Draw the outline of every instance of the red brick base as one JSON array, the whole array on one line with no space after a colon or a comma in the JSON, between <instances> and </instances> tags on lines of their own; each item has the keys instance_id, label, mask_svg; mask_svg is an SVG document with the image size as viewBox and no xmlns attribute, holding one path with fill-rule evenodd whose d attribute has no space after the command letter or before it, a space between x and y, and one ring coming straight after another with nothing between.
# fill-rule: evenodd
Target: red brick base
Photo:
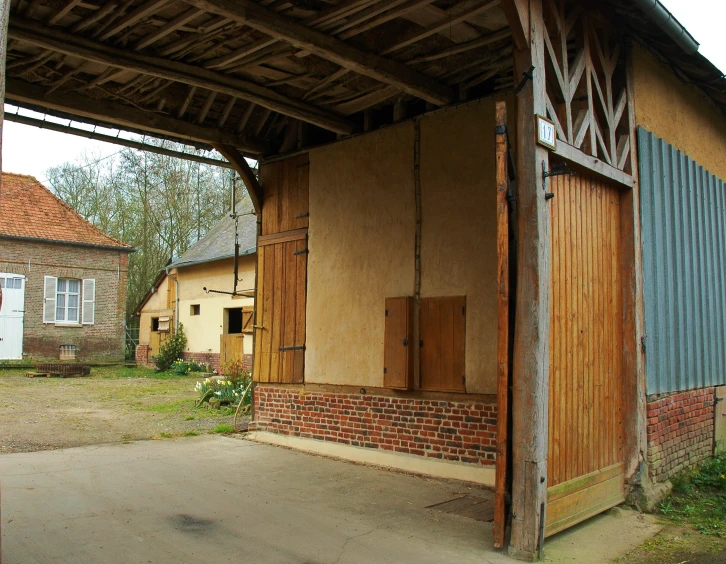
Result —
<instances>
[{"instance_id":1,"label":"red brick base","mask_svg":"<svg viewBox=\"0 0 726 564\"><path fill-rule=\"evenodd\" d=\"M254 390L254 428L258 430L422 456L482 465L494 465L496 448L496 404L490 404L447 401L429 399L318 392L260 384Z\"/></svg>"},{"instance_id":2,"label":"red brick base","mask_svg":"<svg viewBox=\"0 0 726 564\"><path fill-rule=\"evenodd\" d=\"M141 345L137 345L135 353L135 359L138 364L144 365L148 365L150 361L149 356L149 349L150 351L149 345L143 344L139 344Z\"/></svg>"},{"instance_id":3,"label":"red brick base","mask_svg":"<svg viewBox=\"0 0 726 564\"><path fill-rule=\"evenodd\" d=\"M714 412L715 398L714 387L659 396L648 397L647 413L648 459L650 477L657 482L662 482L681 471L696 464L713 454L714 440Z\"/></svg>"}]
</instances>

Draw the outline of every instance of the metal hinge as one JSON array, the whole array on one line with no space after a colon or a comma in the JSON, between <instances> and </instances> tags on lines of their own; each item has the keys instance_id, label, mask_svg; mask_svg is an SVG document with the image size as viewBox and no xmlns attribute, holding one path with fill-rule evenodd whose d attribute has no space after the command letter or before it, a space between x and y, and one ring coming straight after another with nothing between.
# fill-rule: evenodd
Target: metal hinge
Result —
<instances>
[{"instance_id":1,"label":"metal hinge","mask_svg":"<svg viewBox=\"0 0 726 564\"><path fill-rule=\"evenodd\" d=\"M385 315L386 317L389 316L389 311L387 308L385 311Z\"/></svg>"},{"instance_id":2,"label":"metal hinge","mask_svg":"<svg viewBox=\"0 0 726 564\"><path fill-rule=\"evenodd\" d=\"M421 340L419 342L419 347L422 348L424 347L424 342L425 341Z\"/></svg>"},{"instance_id":3,"label":"metal hinge","mask_svg":"<svg viewBox=\"0 0 726 564\"><path fill-rule=\"evenodd\" d=\"M294 252L294 255L298 255L305 254L309 252L309 249L305 248L307 249L304 249Z\"/></svg>"},{"instance_id":4,"label":"metal hinge","mask_svg":"<svg viewBox=\"0 0 726 564\"><path fill-rule=\"evenodd\" d=\"M406 347L408 346L408 340L409 339L405 338L403 340L403 346Z\"/></svg>"},{"instance_id":5,"label":"metal hinge","mask_svg":"<svg viewBox=\"0 0 726 564\"><path fill-rule=\"evenodd\" d=\"M300 345L302 346L279 347L279 351L281 352L292 351L301 350L305 350L305 345Z\"/></svg>"},{"instance_id":6,"label":"metal hinge","mask_svg":"<svg viewBox=\"0 0 726 564\"><path fill-rule=\"evenodd\" d=\"M309 212L299 215L296 216L295 219L300 219L305 218L310 216Z\"/></svg>"},{"instance_id":7,"label":"metal hinge","mask_svg":"<svg viewBox=\"0 0 726 564\"><path fill-rule=\"evenodd\" d=\"M464 374L462 377L462 384L465 385L466 385L466 377Z\"/></svg>"},{"instance_id":8,"label":"metal hinge","mask_svg":"<svg viewBox=\"0 0 726 564\"><path fill-rule=\"evenodd\" d=\"M641 349L642 353L645 353L646 351L646 335L643 335L641 338Z\"/></svg>"},{"instance_id":9,"label":"metal hinge","mask_svg":"<svg viewBox=\"0 0 726 564\"><path fill-rule=\"evenodd\" d=\"M387 369L388 368L384 367L384 374L387 374Z\"/></svg>"}]
</instances>

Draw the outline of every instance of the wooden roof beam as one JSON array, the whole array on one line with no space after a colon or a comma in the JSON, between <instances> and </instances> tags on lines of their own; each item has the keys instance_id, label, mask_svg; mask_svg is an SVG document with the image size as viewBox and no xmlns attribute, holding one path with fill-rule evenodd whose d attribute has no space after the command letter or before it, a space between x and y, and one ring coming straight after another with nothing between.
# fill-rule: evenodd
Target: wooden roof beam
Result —
<instances>
[{"instance_id":1,"label":"wooden roof beam","mask_svg":"<svg viewBox=\"0 0 726 564\"><path fill-rule=\"evenodd\" d=\"M99 63L203 88L250 101L276 112L305 121L337 133L350 134L353 130L353 125L338 114L287 97L260 85L183 63L126 51L91 40L46 27L33 22L16 19L10 25L9 35L18 40L64 54L74 56Z\"/></svg>"},{"instance_id":2,"label":"wooden roof beam","mask_svg":"<svg viewBox=\"0 0 726 564\"><path fill-rule=\"evenodd\" d=\"M500 4L500 0L490 0L467 10L461 11L460 5L456 5L448 11L447 16L441 20L420 31L415 31L386 49L381 53L385 55L412 44L441 31L447 29L456 24L464 21L472 16L492 9ZM464 1L463 4L468 4Z\"/></svg>"},{"instance_id":3,"label":"wooden roof beam","mask_svg":"<svg viewBox=\"0 0 726 564\"><path fill-rule=\"evenodd\" d=\"M516 49L520 50L529 49L529 30L530 26L529 13L529 0L501 0L501 4L511 30Z\"/></svg>"},{"instance_id":4,"label":"wooden roof beam","mask_svg":"<svg viewBox=\"0 0 726 564\"><path fill-rule=\"evenodd\" d=\"M167 36L191 21L203 13L202 11L197 8L190 8L152 33L138 41L134 48L137 51L142 49Z\"/></svg>"},{"instance_id":5,"label":"wooden roof beam","mask_svg":"<svg viewBox=\"0 0 726 564\"><path fill-rule=\"evenodd\" d=\"M55 25L59 21L75 7L82 2L80 0L69 0L64 6L57 10L51 15L47 21L49 25Z\"/></svg>"},{"instance_id":6,"label":"wooden roof beam","mask_svg":"<svg viewBox=\"0 0 726 564\"><path fill-rule=\"evenodd\" d=\"M99 39L103 41L111 37L120 31L136 23L154 13L163 7L169 0L148 0L148 1L126 16L116 22L106 30L102 34Z\"/></svg>"},{"instance_id":7,"label":"wooden roof beam","mask_svg":"<svg viewBox=\"0 0 726 564\"><path fill-rule=\"evenodd\" d=\"M445 105L455 100L454 92L449 88L401 63L359 49L348 44L341 40L300 24L288 18L261 7L250 0L188 0L188 3L211 12L228 17L299 48L310 52L358 73L398 88L407 93L438 105Z\"/></svg>"},{"instance_id":8,"label":"wooden roof beam","mask_svg":"<svg viewBox=\"0 0 726 564\"><path fill-rule=\"evenodd\" d=\"M73 94L54 93L48 96L46 88L16 79L8 79L7 84L6 100L12 104L30 105L99 121L114 127L145 131L149 133L210 145L223 144L235 147L240 151L252 155L260 155L268 149L267 144L247 141L244 137L221 132L215 127L206 127L179 120L160 113L144 111L115 102L94 100Z\"/></svg>"},{"instance_id":9,"label":"wooden roof beam","mask_svg":"<svg viewBox=\"0 0 726 564\"><path fill-rule=\"evenodd\" d=\"M244 183L256 214L259 215L261 211L261 206L263 199L263 189L254 173L242 154L234 147L222 144L213 144L214 148L225 158L232 164L242 179Z\"/></svg>"}]
</instances>

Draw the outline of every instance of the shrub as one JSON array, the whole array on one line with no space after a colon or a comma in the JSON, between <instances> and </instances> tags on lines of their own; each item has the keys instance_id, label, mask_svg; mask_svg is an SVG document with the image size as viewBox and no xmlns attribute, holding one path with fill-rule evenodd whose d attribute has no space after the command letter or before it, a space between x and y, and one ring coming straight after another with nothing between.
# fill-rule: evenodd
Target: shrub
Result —
<instances>
[{"instance_id":1,"label":"shrub","mask_svg":"<svg viewBox=\"0 0 726 564\"><path fill-rule=\"evenodd\" d=\"M193 372L208 372L206 363L199 363L194 360L185 360L180 358L173 362L172 368L176 374L183 375Z\"/></svg>"},{"instance_id":2,"label":"shrub","mask_svg":"<svg viewBox=\"0 0 726 564\"><path fill-rule=\"evenodd\" d=\"M154 357L154 361L157 371L168 371L172 366L181 356L186 346L187 340L183 330L183 325L180 323L177 331L173 336L160 346L158 354Z\"/></svg>"}]
</instances>

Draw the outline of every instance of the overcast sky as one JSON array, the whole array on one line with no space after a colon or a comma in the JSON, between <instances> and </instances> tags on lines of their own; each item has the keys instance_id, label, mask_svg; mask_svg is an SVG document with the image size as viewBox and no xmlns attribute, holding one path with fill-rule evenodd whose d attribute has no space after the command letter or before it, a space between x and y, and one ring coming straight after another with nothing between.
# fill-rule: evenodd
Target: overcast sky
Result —
<instances>
[{"instance_id":1,"label":"overcast sky","mask_svg":"<svg viewBox=\"0 0 726 564\"><path fill-rule=\"evenodd\" d=\"M44 130L11 122L5 122L2 149L2 165L4 171L35 175L40 180L45 180L45 173L48 168L69 161L74 161L85 151L103 157L119 151L120 147L116 145L95 141L71 135ZM722 0L660 0L701 44L699 51L722 70L726 69L726 42L723 37L723 23L726 19L726 2Z\"/></svg>"}]
</instances>

